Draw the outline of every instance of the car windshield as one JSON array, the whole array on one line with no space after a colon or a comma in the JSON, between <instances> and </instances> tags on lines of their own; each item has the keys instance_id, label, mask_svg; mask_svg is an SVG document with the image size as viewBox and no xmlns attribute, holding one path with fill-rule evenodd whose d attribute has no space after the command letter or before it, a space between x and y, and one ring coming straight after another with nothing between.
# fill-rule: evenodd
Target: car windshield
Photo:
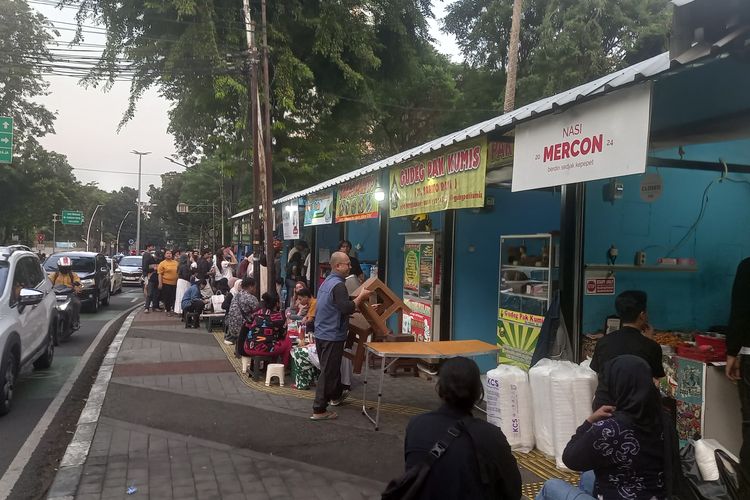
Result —
<instances>
[{"instance_id":1,"label":"car windshield","mask_svg":"<svg viewBox=\"0 0 750 500\"><path fill-rule=\"evenodd\" d=\"M142 263L142 257L138 256L127 256L122 258L119 262L120 266L140 267Z\"/></svg>"},{"instance_id":2,"label":"car windshield","mask_svg":"<svg viewBox=\"0 0 750 500\"><path fill-rule=\"evenodd\" d=\"M9 263L3 260L0 264L0 296L4 293L6 283L9 272Z\"/></svg>"},{"instance_id":3,"label":"car windshield","mask_svg":"<svg viewBox=\"0 0 750 500\"><path fill-rule=\"evenodd\" d=\"M92 273L95 269L95 261L94 257L84 256L73 256L61 254L56 254L51 256L45 261L44 268L46 271L51 272L56 271L58 267L58 259L64 256L68 256L72 262L72 271L75 272Z\"/></svg>"}]
</instances>

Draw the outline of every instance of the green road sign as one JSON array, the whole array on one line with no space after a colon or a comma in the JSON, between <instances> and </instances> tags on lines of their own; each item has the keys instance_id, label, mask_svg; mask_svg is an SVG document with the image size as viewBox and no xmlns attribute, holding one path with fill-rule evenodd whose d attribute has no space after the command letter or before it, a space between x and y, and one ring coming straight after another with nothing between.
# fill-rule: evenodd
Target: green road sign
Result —
<instances>
[{"instance_id":1,"label":"green road sign","mask_svg":"<svg viewBox=\"0 0 750 500\"><path fill-rule=\"evenodd\" d=\"M12 163L13 147L13 119L10 117L0 117L0 163L8 164Z\"/></svg>"},{"instance_id":2,"label":"green road sign","mask_svg":"<svg viewBox=\"0 0 750 500\"><path fill-rule=\"evenodd\" d=\"M81 211L77 211L63 210L62 213L62 224L71 225L83 225L83 214Z\"/></svg>"}]
</instances>

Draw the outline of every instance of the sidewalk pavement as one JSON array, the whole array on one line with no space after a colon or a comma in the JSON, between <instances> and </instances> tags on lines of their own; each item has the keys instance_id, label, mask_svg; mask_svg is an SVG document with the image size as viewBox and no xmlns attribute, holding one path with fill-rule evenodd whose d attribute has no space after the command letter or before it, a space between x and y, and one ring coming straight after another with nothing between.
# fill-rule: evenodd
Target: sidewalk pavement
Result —
<instances>
[{"instance_id":1,"label":"sidewalk pavement","mask_svg":"<svg viewBox=\"0 0 750 500\"><path fill-rule=\"evenodd\" d=\"M239 362L230 355L232 348L221 343L221 335L209 333L204 329L185 329L179 318L169 318L163 313L144 314L141 310L129 317L110 348L89 402L94 407L84 409L74 441L70 445L47 498L90 500L127 498L182 499L262 499L266 498L333 499L378 498L388 480L403 473L403 432L410 417L440 405L432 381L410 376L386 377L380 430L376 432L361 411L362 375L354 377L351 398L338 408L339 418L332 421L310 422L313 391L300 391L287 387L266 386L239 374ZM530 496L547 477L567 477L551 469L544 457L530 456L530 466L521 470ZM368 408L376 394L376 370L369 370Z\"/></svg>"}]
</instances>

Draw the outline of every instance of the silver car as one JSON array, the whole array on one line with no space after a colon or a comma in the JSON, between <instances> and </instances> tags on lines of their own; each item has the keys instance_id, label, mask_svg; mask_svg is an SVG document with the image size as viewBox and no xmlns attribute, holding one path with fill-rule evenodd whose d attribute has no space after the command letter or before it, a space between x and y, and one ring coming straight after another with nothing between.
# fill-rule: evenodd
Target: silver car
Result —
<instances>
[{"instance_id":1,"label":"silver car","mask_svg":"<svg viewBox=\"0 0 750 500\"><path fill-rule=\"evenodd\" d=\"M107 256L106 260L109 268L110 280L110 290L111 296L122 292L123 282L123 277L122 272L116 260L115 260Z\"/></svg>"},{"instance_id":2,"label":"silver car","mask_svg":"<svg viewBox=\"0 0 750 500\"><path fill-rule=\"evenodd\" d=\"M122 273L122 282L123 286L142 286L142 256L124 256L119 262L119 266Z\"/></svg>"},{"instance_id":3,"label":"silver car","mask_svg":"<svg viewBox=\"0 0 750 500\"><path fill-rule=\"evenodd\" d=\"M37 256L26 247L17 245L6 247L0 247L0 416L10 412L15 388L19 374L30 365L37 369L45 369L50 367L53 361L57 320L56 311L56 297L52 290L52 285L43 269Z\"/></svg>"}]
</instances>

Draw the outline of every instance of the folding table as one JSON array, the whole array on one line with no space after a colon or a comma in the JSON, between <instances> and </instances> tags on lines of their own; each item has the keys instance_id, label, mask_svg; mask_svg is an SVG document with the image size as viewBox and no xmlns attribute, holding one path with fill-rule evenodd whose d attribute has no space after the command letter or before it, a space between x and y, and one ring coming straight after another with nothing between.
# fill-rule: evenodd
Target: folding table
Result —
<instances>
[{"instance_id":1,"label":"folding table","mask_svg":"<svg viewBox=\"0 0 750 500\"><path fill-rule=\"evenodd\" d=\"M366 344L365 372L364 376L362 413L374 424L376 432L379 427L379 417L384 378L388 368L400 358L425 359L443 359L461 356L472 357L496 353L500 350L498 346L476 340L457 340L455 341L416 342L370 342ZM380 378L375 419L367 411L367 377L369 369L369 361L370 353L381 357ZM386 357L393 359L386 366Z\"/></svg>"}]
</instances>

